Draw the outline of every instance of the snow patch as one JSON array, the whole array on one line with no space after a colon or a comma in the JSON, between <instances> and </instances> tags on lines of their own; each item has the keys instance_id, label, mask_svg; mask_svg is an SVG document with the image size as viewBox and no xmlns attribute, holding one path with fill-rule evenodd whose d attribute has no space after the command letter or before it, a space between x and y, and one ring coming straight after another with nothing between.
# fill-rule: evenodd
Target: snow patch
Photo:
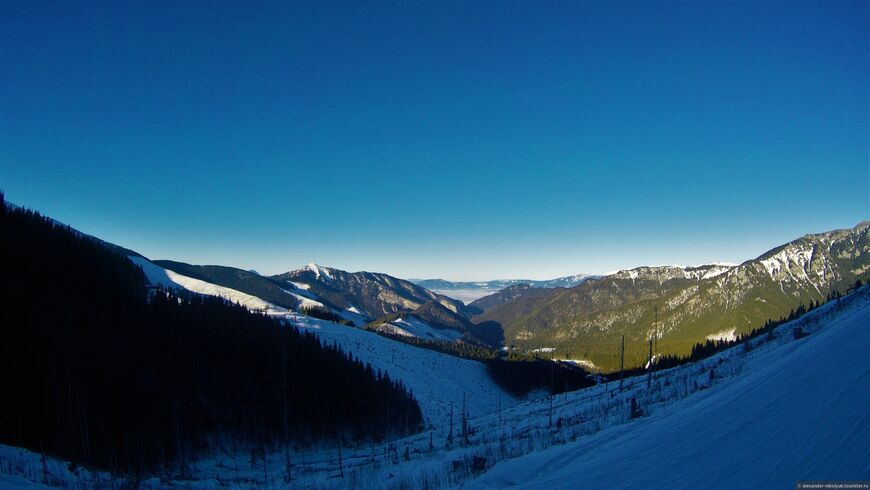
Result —
<instances>
[{"instance_id":1,"label":"snow patch","mask_svg":"<svg viewBox=\"0 0 870 490\"><path fill-rule=\"evenodd\" d=\"M571 363L583 367L589 371L593 371L597 369L596 365L592 361L580 359L563 359L558 361L560 362Z\"/></svg>"},{"instance_id":2,"label":"snow patch","mask_svg":"<svg viewBox=\"0 0 870 490\"><path fill-rule=\"evenodd\" d=\"M442 329L436 328L425 322L414 317L409 317L405 318L399 318L390 322L381 325L376 328L380 330L406 336L410 336L428 340L435 340L451 342L457 341L463 337L463 333L452 329Z\"/></svg>"},{"instance_id":3,"label":"snow patch","mask_svg":"<svg viewBox=\"0 0 870 490\"><path fill-rule=\"evenodd\" d=\"M736 328L732 328L713 333L714 334L707 335L706 339L713 341L735 341L737 338L736 332Z\"/></svg>"},{"instance_id":4,"label":"snow patch","mask_svg":"<svg viewBox=\"0 0 870 490\"><path fill-rule=\"evenodd\" d=\"M287 290L282 290L291 295L299 301L299 306L305 308L310 308L317 307L329 309L322 303L313 299L307 295L303 295Z\"/></svg>"}]
</instances>

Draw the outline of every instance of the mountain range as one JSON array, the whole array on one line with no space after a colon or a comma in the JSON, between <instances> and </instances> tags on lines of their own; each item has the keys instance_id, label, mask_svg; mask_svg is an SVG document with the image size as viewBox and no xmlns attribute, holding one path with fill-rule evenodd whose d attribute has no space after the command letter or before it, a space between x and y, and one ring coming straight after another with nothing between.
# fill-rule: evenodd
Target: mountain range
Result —
<instances>
[{"instance_id":1,"label":"mountain range","mask_svg":"<svg viewBox=\"0 0 870 490\"><path fill-rule=\"evenodd\" d=\"M461 318L469 318L472 312L462 302L433 292L407 281L386 274L366 272L348 272L311 263L301 268L273 276L264 276L253 272L231 267L214 265L194 265L168 260L154 260L153 264L186 277L203 281L253 296L268 302L272 306L292 310L312 312L318 310L361 326L375 319L393 314L414 311L430 303L437 305Z\"/></svg>"},{"instance_id":2,"label":"mountain range","mask_svg":"<svg viewBox=\"0 0 870 490\"><path fill-rule=\"evenodd\" d=\"M808 235L778 247L740 265L714 264L693 267L671 266L645 266L601 276L578 275L549 281L495 281L464 283L434 280L412 282L381 273L349 272L314 264L270 277L226 266L199 266L164 260L153 261L156 266L181 275L173 282L201 280L230 290L213 293L247 301L249 307L293 310L397 336L410 336L446 342L471 342L495 347L510 346L522 351L544 351L557 358L570 359L608 371L619 369L619 342L624 334L626 367L642 365L649 353L648 339L653 336L658 354L687 355L696 343L719 339L732 339L764 324L768 320L788 316L791 310L829 297L833 289L844 290L858 279L866 280L870 271L869 222L862 222L853 228ZM472 286L485 295L467 304L448 295ZM576 282L573 287L543 287L548 284L566 284ZM259 299L262 303L239 297L241 293ZM454 289L430 290L423 285Z\"/></svg>"},{"instance_id":3,"label":"mountain range","mask_svg":"<svg viewBox=\"0 0 870 490\"><path fill-rule=\"evenodd\" d=\"M269 278L294 288L299 295L316 295L318 301L333 309L346 311L372 319L399 312L413 310L431 301L436 302L454 313L466 316L466 307L462 302L436 293L408 281L385 274L368 272L348 272L311 263L301 268Z\"/></svg>"},{"instance_id":4,"label":"mountain range","mask_svg":"<svg viewBox=\"0 0 870 490\"><path fill-rule=\"evenodd\" d=\"M785 317L800 306L822 301L870 276L870 222L865 221L852 228L806 235L738 265L714 264L695 267L667 266L645 266L601 276L575 275L548 281L505 280L468 283L431 280L412 282L381 273L349 272L314 264L272 276L220 265L194 265L168 260L150 261L134 251L93 238L138 264L152 284L185 289L201 294L220 296L255 310L295 311L389 334L450 342L471 342L492 347L513 346L516 350L546 352L555 358L570 359L608 371L618 369L620 338L625 337L625 367L641 366L647 358L651 336L658 354L687 355L696 343L720 339L733 339L763 325L767 320ZM429 289L426 285L447 291L473 287L488 294L468 303Z\"/></svg>"},{"instance_id":5,"label":"mountain range","mask_svg":"<svg viewBox=\"0 0 870 490\"><path fill-rule=\"evenodd\" d=\"M660 266L635 268L588 280L575 288L542 290L530 288L509 288L492 297L479 300L468 306L480 312L471 317L474 322L493 321L502 325L507 343L528 349L553 348L555 357L584 359L605 370L618 369L620 338L625 336L627 366L641 365L648 354L647 340L653 335L658 353L688 355L694 344L709 339L734 338L764 324L766 320L780 318L799 306L825 300L835 289L843 291L857 280L866 280L870 269L870 222L862 222L853 228L806 235L738 265L712 265L697 267Z\"/></svg>"},{"instance_id":6,"label":"mountain range","mask_svg":"<svg viewBox=\"0 0 870 490\"><path fill-rule=\"evenodd\" d=\"M542 288L519 282L467 304L386 274L342 271L313 264L271 277L232 267L154 260L28 213L0 213L8 248L4 264L11 274L4 295L12 306L40 313L26 316L7 308L10 341L4 355L15 401L27 400L26 410L13 411L3 439L44 453L34 460L47 467L42 433L47 426L51 452L106 469L119 461L152 469L165 465L167 447L187 458L223 451L210 435L216 421L252 447L262 447L265 432L284 445L291 426L299 437L312 438L311 426L330 433L341 420L362 435L372 427L400 435L420 430L425 422L431 432L416 436L416 448L433 447L433 432L441 447L450 447L454 409L474 415L474 430L483 432L489 424L503 430L502 410L515 425L534 417L546 437L553 437L553 401L558 398L556 426L588 422L589 414L601 413L601 395L620 422L637 394L657 395L711 389L715 378L742 375L738 355L755 364L740 385L751 395L767 377L786 373L788 393L799 393L776 404L777 409L820 397L805 396L806 370L794 369L815 358L806 340L791 339L795 326L808 327L809 341L833 353L858 334L866 313L866 290L854 287L870 275L870 221L851 228L807 235L738 265L640 267L588 279L571 288ZM550 398L549 411L540 400L523 404L501 383L520 369L544 363L545 383L553 387L552 368L566 363L513 362L495 358L486 364L446 354L452 350L481 350L476 346L445 349L415 341L405 346L389 339L409 337L430 341L507 345L613 371L618 357L618 339L625 335L627 367L642 365L652 336L658 354L678 354L707 339L733 338L800 307L832 299L832 304L708 359L653 373L655 389L644 388L651 378L628 378L626 391L606 386ZM837 366L815 377L820 384L859 359L860 348L850 346ZM138 445L116 445L110 435L130 432L139 430ZM494 487L515 481L516 468L497 470ZM831 329L816 327L836 313L842 332L832 340ZM326 313L363 329L310 317ZM715 431L715 410L696 422ZM44 279L59 269L67 273L46 285ZM272 415L291 408L294 422ZM816 403L814 416L825 418L825 403ZM847 390L861 376L860 370L840 387ZM296 341L275 318L294 326ZM838 291L860 291L844 298L841 310ZM491 374L498 363L506 365L500 378ZM240 306L202 297L216 295ZM346 407L347 413L329 411L323 407ZM22 426L37 436L19 437ZM790 358L788 370L780 366L783 355ZM44 405L46 393L60 397ZM90 456L90 448L100 448L100 457ZM68 432L80 446L68 446ZM744 399L747 411L758 404ZM746 418L737 414L733 425Z\"/></svg>"}]
</instances>

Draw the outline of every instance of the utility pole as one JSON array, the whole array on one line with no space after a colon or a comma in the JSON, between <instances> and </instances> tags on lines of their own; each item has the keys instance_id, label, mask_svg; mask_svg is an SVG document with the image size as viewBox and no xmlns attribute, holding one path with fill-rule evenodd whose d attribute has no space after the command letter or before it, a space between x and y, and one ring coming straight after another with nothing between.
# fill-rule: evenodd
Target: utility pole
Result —
<instances>
[{"instance_id":1,"label":"utility pole","mask_svg":"<svg viewBox=\"0 0 870 490\"><path fill-rule=\"evenodd\" d=\"M450 405L450 411L449 430L448 437L447 441L449 446L452 446L453 442L453 403L451 400Z\"/></svg>"},{"instance_id":2,"label":"utility pole","mask_svg":"<svg viewBox=\"0 0 870 490\"><path fill-rule=\"evenodd\" d=\"M467 446L469 442L468 439L468 425L466 407L466 397L463 391L463 397L462 420L462 428L463 444Z\"/></svg>"},{"instance_id":3,"label":"utility pole","mask_svg":"<svg viewBox=\"0 0 870 490\"><path fill-rule=\"evenodd\" d=\"M283 420L285 459L285 469L287 473L287 479L289 482L291 475L291 463L289 449L290 442L289 437L289 426L288 413L289 411L287 397L287 378L286 374L287 356L287 329L282 329L282 350L281 373L282 382Z\"/></svg>"},{"instance_id":4,"label":"utility pole","mask_svg":"<svg viewBox=\"0 0 870 490\"><path fill-rule=\"evenodd\" d=\"M623 388L624 370L624 333L621 338L621 348L620 371L620 392Z\"/></svg>"},{"instance_id":5,"label":"utility pole","mask_svg":"<svg viewBox=\"0 0 870 490\"><path fill-rule=\"evenodd\" d=\"M338 461L340 473L341 478L344 478L343 467L343 463L341 447L343 443L343 435L339 434L338 455ZM264 466L265 464L265 455L264 457Z\"/></svg>"},{"instance_id":6,"label":"utility pole","mask_svg":"<svg viewBox=\"0 0 870 490\"><path fill-rule=\"evenodd\" d=\"M654 323L655 341L654 352L656 356L657 354L657 348L658 330L657 325L658 327L657 316L657 305L655 305L654 308Z\"/></svg>"},{"instance_id":7,"label":"utility pole","mask_svg":"<svg viewBox=\"0 0 870 490\"><path fill-rule=\"evenodd\" d=\"M652 350L653 340L652 336L650 336L649 342L649 346L648 369L648 389L649 389L651 385L652 363Z\"/></svg>"},{"instance_id":8,"label":"utility pole","mask_svg":"<svg viewBox=\"0 0 870 490\"><path fill-rule=\"evenodd\" d=\"M551 387L551 395L555 395L554 378L554 370L555 362L551 361L550 367Z\"/></svg>"},{"instance_id":9,"label":"utility pole","mask_svg":"<svg viewBox=\"0 0 870 490\"><path fill-rule=\"evenodd\" d=\"M555 395L551 395L549 401L550 402L549 407L549 415L548 428L552 428L553 424L552 420L553 412L553 400Z\"/></svg>"},{"instance_id":10,"label":"utility pole","mask_svg":"<svg viewBox=\"0 0 870 490\"><path fill-rule=\"evenodd\" d=\"M555 362L551 361L550 369L551 379L551 392L550 397L549 418L548 427L552 429L553 402L553 398L555 397L554 380L554 368Z\"/></svg>"}]
</instances>

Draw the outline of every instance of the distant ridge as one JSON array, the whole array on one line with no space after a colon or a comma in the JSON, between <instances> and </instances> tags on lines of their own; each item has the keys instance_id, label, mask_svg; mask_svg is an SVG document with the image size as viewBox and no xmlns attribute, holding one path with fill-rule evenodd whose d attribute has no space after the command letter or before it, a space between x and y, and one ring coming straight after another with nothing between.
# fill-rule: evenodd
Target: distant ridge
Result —
<instances>
[{"instance_id":1,"label":"distant ridge","mask_svg":"<svg viewBox=\"0 0 870 490\"><path fill-rule=\"evenodd\" d=\"M601 276L586 274L577 274L575 275L567 276L546 280L514 279L502 279L483 281L450 281L442 279L409 279L409 281L431 290L476 290L497 291L518 284L526 284L532 287L541 288L572 287L580 284L589 279Z\"/></svg>"}]
</instances>

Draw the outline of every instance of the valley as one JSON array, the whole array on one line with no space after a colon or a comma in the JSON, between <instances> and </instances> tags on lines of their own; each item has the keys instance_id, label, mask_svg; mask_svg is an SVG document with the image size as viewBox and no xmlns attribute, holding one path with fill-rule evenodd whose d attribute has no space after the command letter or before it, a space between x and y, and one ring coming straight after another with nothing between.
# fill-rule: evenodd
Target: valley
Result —
<instances>
[{"instance_id":1,"label":"valley","mask_svg":"<svg viewBox=\"0 0 870 490\"><path fill-rule=\"evenodd\" d=\"M861 360L870 343L866 326L870 320L870 285L853 293L777 328L772 335L754 340L749 346L739 345L700 362L609 383L567 394L487 408L489 412L469 416L467 441L463 435L461 419L454 413L454 427L435 425L417 435L381 445L347 445L341 454L336 448L322 447L292 453L293 469L288 480L282 474L285 455L278 451L254 467L241 463L245 456L222 453L198 463L194 479L153 479L142 482L148 488L185 488L192 484L205 488L247 488L278 484L287 488L432 488L451 487L474 488L611 488L615 481L630 488L649 482L704 486L712 476L735 487L774 486L784 478L790 481L847 474L864 479L868 473L863 442L870 433L870 419L864 407L869 403L867 390L860 389L870 372ZM42 462L39 454L0 446L0 455L13 464L0 480L17 488L36 488L40 481L69 485L108 486L113 478L105 473L84 471L74 475L59 461ZM805 370L806 363L815 359L838 359L821 369ZM828 398L802 396L806 391L837 393L835 404ZM656 464L664 440L669 463ZM645 461L646 472L634 471L636 461ZM792 333L799 327L807 336L797 340ZM723 458L728 452L748 457ZM809 430L821 424L828 428L824 431ZM766 470L771 467L780 468L774 476ZM306 328L328 327L319 322Z\"/></svg>"},{"instance_id":2,"label":"valley","mask_svg":"<svg viewBox=\"0 0 870 490\"><path fill-rule=\"evenodd\" d=\"M335 436L312 434L259 445L243 438L230 444L211 442L187 464L183 446L173 450L183 459L139 482L146 488L178 488L194 484L208 488L247 488L278 485L288 488L354 488L566 486L590 477L583 486L596 487L596 471L606 472L661 438L676 438L692 446L691 437L715 438L699 426L712 419L717 406L745 399L760 386L775 397L734 407L719 423L739 427L754 422L753 439L736 438L722 444L758 446L764 436L758 425L770 425L764 414L794 405L789 424L817 424L822 416L818 405L790 397L798 385L821 393L820 382L837 376L844 407L866 405L866 390L848 391L847 386L862 386L863 370L831 362L811 377L769 374L796 372L801 364L816 357L833 358L833 345L850 344L841 361L850 365L866 347L864 329L870 298L866 277L869 222L850 229L805 236L739 265L644 267L583 280L578 286L547 288L519 282L467 304L390 275L364 272L352 273L313 264L271 277L227 266L200 266L165 260L153 260L47 220L43 226L93 251L102 250L141 273L152 303L165 294L193 307L203 298L211 298L302 335L312 335L320 345L361 369L375 382L386 383L412 400L420 421L409 425L409 406L378 423L391 430L360 435L352 425ZM72 473L61 459L0 445L0 482L17 489L50 485L102 487L127 479L98 467ZM843 407L832 440L820 439L824 447L844 444L868 429L867 418ZM582 346L570 353L557 329L578 312L585 321L605 321L608 328L574 330ZM613 332L626 332L626 379L614 366ZM749 463L719 478L743 486L759 470ZM838 463L825 466L833 472L861 468L857 454L838 451ZM712 452L682 463L697 475L717 464ZM803 478L808 453L795 453L783 472ZM329 393L330 385L311 385L309 380L283 381L284 385ZM43 219L14 207L8 225ZM779 320L760 331L751 313ZM674 339L695 345L690 358L674 347ZM778 464L786 451L782 448L756 464ZM571 377L577 369L586 369L585 379L567 389ZM634 486L640 476L626 471L625 485ZM586 456L601 450L612 462ZM686 418L688 425L674 423L673 417ZM668 481L667 474L659 473L656 481Z\"/></svg>"}]
</instances>

